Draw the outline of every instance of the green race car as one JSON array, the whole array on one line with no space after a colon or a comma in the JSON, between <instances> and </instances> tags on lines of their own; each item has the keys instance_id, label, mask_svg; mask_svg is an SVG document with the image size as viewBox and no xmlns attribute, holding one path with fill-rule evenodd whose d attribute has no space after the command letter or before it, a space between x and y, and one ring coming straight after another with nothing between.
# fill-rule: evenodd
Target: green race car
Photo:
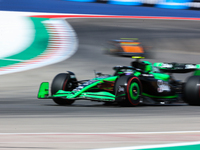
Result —
<instances>
[{"instance_id":1,"label":"green race car","mask_svg":"<svg viewBox=\"0 0 200 150\"><path fill-rule=\"evenodd\" d=\"M53 99L53 101L59 105L71 105L76 100L83 100L83 99L102 102L109 103L109 104L116 103L122 106L135 106L141 103L148 104L167 104L178 101L182 99L190 105L200 105L200 64L191 64L169 63L155 63L153 64L148 61L140 61L141 57L135 57L135 61L131 62L131 66L116 66L112 69L115 71L113 75L108 75L100 73L96 73L95 78L88 80L82 80L78 81L74 73L69 71L66 73L61 73L56 76L53 80L51 86L51 94L49 94L49 83L45 82L41 83L40 88L38 94L38 99ZM182 82L173 78L172 73L187 73L190 72L194 72L193 75L188 78L186 82Z\"/></svg>"}]
</instances>

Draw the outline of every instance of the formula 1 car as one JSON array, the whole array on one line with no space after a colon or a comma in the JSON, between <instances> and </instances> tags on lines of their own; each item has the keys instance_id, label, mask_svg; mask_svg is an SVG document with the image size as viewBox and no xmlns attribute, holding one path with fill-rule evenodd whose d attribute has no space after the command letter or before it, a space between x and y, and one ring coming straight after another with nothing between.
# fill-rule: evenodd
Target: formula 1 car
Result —
<instances>
[{"instance_id":1,"label":"formula 1 car","mask_svg":"<svg viewBox=\"0 0 200 150\"><path fill-rule=\"evenodd\" d=\"M43 82L40 86L38 97L40 99L53 99L54 102L60 105L71 105L75 100L79 100L84 99L109 103L116 103L122 106L135 106L141 103L146 104L168 104L173 102L177 102L181 98L190 105L200 105L200 64L191 64L169 63L164 63L160 62L152 64L148 61L139 61L143 57L139 57L133 56L137 59L135 61L131 62L131 66L116 66L112 69L115 71L113 75L108 75L100 73L96 73L96 77L92 79L88 80L82 80L78 81L74 73L69 71L66 73L61 73L55 76L51 85L51 95L49 95L49 82ZM189 72L194 72L194 74L188 78L185 83L174 79L171 73L187 73Z\"/></svg>"},{"instance_id":2,"label":"formula 1 car","mask_svg":"<svg viewBox=\"0 0 200 150\"><path fill-rule=\"evenodd\" d=\"M146 55L146 54L144 50L144 48L139 41L138 38L120 38L122 39L114 40L110 40L107 44L106 48L105 49L105 53L107 54L119 56L125 56L129 57L136 56L143 56L148 57L144 55Z\"/></svg>"}]
</instances>

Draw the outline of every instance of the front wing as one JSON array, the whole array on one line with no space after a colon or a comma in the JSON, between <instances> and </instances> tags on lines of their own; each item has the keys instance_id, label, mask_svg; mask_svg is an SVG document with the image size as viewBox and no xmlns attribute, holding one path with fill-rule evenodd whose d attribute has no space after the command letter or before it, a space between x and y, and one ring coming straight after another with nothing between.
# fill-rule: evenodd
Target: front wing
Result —
<instances>
[{"instance_id":1,"label":"front wing","mask_svg":"<svg viewBox=\"0 0 200 150\"><path fill-rule=\"evenodd\" d=\"M115 97L116 97L115 95L109 92L104 91L98 92L83 92L79 94L76 93L78 92L71 91L67 91L59 90L56 94L52 95L49 95L49 84L48 82L44 82L42 83L41 83L38 94L38 98L41 99L50 99L57 98L70 99L74 100L75 99L86 99L100 101L115 101Z\"/></svg>"}]
</instances>

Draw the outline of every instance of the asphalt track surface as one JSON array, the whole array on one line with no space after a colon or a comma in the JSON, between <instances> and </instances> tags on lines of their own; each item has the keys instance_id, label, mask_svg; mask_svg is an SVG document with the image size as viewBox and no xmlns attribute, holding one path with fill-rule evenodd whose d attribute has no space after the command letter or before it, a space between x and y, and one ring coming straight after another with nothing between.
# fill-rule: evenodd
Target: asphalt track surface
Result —
<instances>
[{"instance_id":1,"label":"asphalt track surface","mask_svg":"<svg viewBox=\"0 0 200 150\"><path fill-rule=\"evenodd\" d=\"M0 93L1 97L0 102L0 140L0 149L83 149L88 149L127 146L157 144L195 141L199 140L200 133L186 133L138 135L106 135L108 134L101 135L97 134L93 135L79 134L75 135L71 134L52 134L48 135L44 134L35 135L31 133L96 133L119 132L149 132L172 131L200 131L199 123L200 107L196 106L189 106L186 104L178 104L158 106L120 107L118 106L104 106L102 102L77 101L71 106L58 106L50 100L38 100L36 97L40 83L44 81L51 81L56 74L69 70L75 72L78 79L89 79L95 76L93 70L109 74L113 73L112 67L116 65L129 65L132 59L126 58L114 57L102 54L106 42L111 39L117 39L123 37L131 38L136 36L146 46L152 48L154 59L146 59L155 62L162 61L167 62L177 62L200 63L200 55L199 50L200 42L200 27L198 21L153 20L133 19L88 19L67 19L76 32L79 42L79 47L77 52L70 58L62 62L42 68L16 73L1 76L0 83ZM176 75L179 79L185 80L189 74L184 75ZM28 135L13 135L13 133L30 133ZM4 135L1 133L11 133L11 135Z\"/></svg>"}]
</instances>

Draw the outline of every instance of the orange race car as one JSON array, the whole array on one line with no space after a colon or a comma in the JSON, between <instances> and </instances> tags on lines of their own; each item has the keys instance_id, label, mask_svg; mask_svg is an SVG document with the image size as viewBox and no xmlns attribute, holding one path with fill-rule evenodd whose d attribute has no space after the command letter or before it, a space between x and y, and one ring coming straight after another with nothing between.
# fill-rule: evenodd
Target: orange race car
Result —
<instances>
[{"instance_id":1,"label":"orange race car","mask_svg":"<svg viewBox=\"0 0 200 150\"><path fill-rule=\"evenodd\" d=\"M122 38L118 40L112 40L108 42L108 46L106 48L106 53L109 54L121 56L131 56L129 57L136 56L142 56L146 55L143 47L140 42L139 42L137 38Z\"/></svg>"}]
</instances>

